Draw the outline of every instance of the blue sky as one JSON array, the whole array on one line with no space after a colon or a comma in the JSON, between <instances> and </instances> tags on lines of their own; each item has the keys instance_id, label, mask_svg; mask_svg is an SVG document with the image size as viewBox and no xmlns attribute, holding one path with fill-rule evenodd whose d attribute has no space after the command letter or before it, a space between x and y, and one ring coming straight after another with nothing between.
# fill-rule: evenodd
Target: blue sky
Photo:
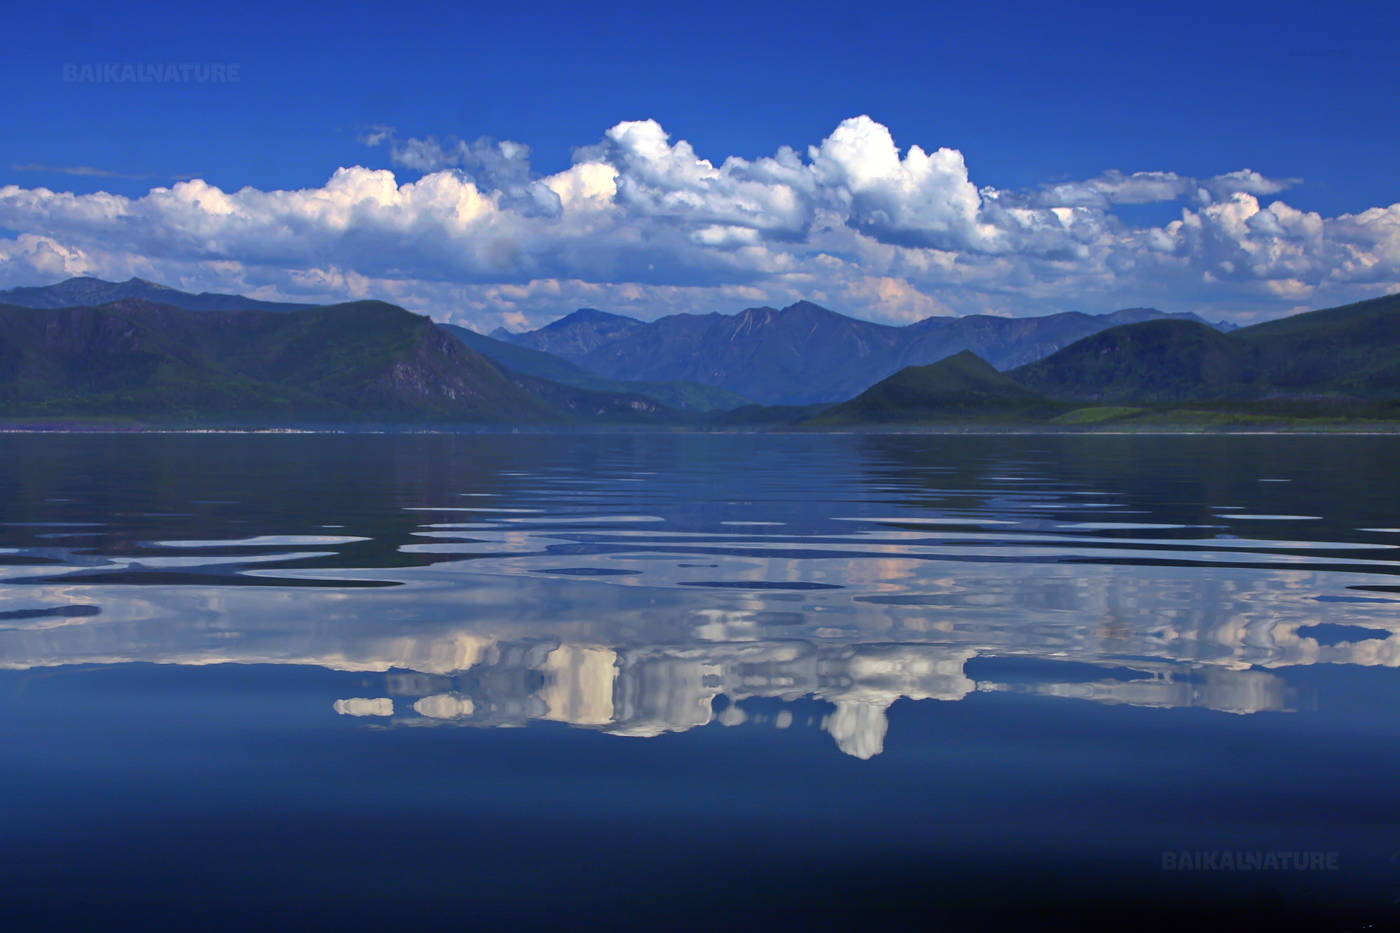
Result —
<instances>
[{"instance_id":1,"label":"blue sky","mask_svg":"<svg viewBox=\"0 0 1400 933\"><path fill-rule=\"evenodd\" d=\"M854 314L892 320L971 310L1016 314L1149 303L1249 318L1394 290L1400 280L1400 214L1369 215L1400 202L1400 16L1391 4L760 4L532 4L441 6L406 2L344 5L238 4L232 6L49 4L3 38L7 131L0 140L0 251L0 285L36 284L75 270L111 277L143 273L180 284L306 298L370 292L477 326L535 323L583 302L648 317L677 310L722 310L813 295ZM143 198L151 188L194 178L223 192L320 191L339 167L391 169L399 186L440 171L468 180L493 208L439 230L442 192L352 230L296 207L224 204L221 224ZM608 220L570 218L537 183L591 158L618 170ZM161 67L176 63L232 66L237 81L89 81L105 65ZM716 179L678 169L672 148L659 155L671 176L658 177L654 135L598 144L624 121L655 121L668 145L718 170L733 155L749 164ZM959 153L965 171L889 166L870 125L886 130L901 160L912 146ZM1108 173L1171 173L1177 196L1103 194ZM846 121L862 116L860 152L817 166L812 155ZM530 160L506 161L454 145L484 137L527 144ZM810 170L800 181L753 167L788 146ZM305 234L282 252L258 224ZM1051 199L1047 189L1097 180L1093 205L1081 185ZM1208 182L1249 168L1264 181ZM1189 210L1200 222L1157 236ZM1291 211L1248 220L1278 199ZM40 190L78 195L72 204L33 195ZM984 195L969 207L960 178Z\"/></svg>"}]
</instances>

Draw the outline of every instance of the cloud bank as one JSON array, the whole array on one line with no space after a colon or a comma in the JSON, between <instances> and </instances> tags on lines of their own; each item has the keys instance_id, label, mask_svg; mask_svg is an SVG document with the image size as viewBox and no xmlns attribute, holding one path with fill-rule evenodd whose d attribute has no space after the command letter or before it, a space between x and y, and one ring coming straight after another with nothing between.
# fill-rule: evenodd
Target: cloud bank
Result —
<instances>
[{"instance_id":1,"label":"cloud bank","mask_svg":"<svg viewBox=\"0 0 1400 933\"><path fill-rule=\"evenodd\" d=\"M716 165L652 120L618 122L597 143L577 148L572 166L553 175L534 172L528 146L512 141L406 138L379 127L362 138L398 170L342 166L318 189L225 191L195 178L130 198L107 193L78 194L10 185L0 188L0 226L18 234L0 241L0 285L32 284L74 274L146 277L179 285L306 301L373 295L477 327L532 325L584 304L649 317L680 311L730 311L757 303L783 304L802 297L877 320L904 322L935 314L974 312L1027 314L1148 304L1247 318L1400 290L1400 203L1328 218L1273 199L1300 180L1270 178L1246 168L1202 179L1166 171L1120 172L1017 191L976 185L958 149L899 148L888 127L862 115L844 121L819 143L751 160L733 156ZM1175 204L1180 216L1161 226L1133 226L1118 213L1121 205Z\"/></svg>"}]
</instances>

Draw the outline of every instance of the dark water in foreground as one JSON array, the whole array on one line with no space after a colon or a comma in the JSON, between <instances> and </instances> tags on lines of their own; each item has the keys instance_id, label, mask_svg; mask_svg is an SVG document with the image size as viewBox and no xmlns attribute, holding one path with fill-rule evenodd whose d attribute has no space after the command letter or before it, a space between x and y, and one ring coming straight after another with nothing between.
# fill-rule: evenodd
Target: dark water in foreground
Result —
<instances>
[{"instance_id":1,"label":"dark water in foreground","mask_svg":"<svg viewBox=\"0 0 1400 933\"><path fill-rule=\"evenodd\" d=\"M7 436L0 438L0 918L6 929L492 929L509 927L1038 929L1065 926L1386 929L1400 912L1400 437L406 436Z\"/></svg>"}]
</instances>

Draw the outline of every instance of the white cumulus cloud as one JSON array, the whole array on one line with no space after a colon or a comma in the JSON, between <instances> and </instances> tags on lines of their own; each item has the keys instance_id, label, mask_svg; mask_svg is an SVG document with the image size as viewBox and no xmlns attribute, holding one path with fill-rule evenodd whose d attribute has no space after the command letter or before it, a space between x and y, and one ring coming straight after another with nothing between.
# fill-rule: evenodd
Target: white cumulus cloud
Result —
<instances>
[{"instance_id":1,"label":"white cumulus cloud","mask_svg":"<svg viewBox=\"0 0 1400 933\"><path fill-rule=\"evenodd\" d=\"M1274 313L1400 289L1400 203L1330 218L1273 198L1300 182L1242 169L1200 178L1164 170L1107 173L1018 191L977 185L960 150L898 144L888 126L858 115L803 150L785 147L766 157L708 160L652 119L617 123L598 142L577 148L572 166L553 175L535 172L526 144L491 139L403 138L386 126L371 129L361 141L387 151L394 170L353 165L336 168L319 188L223 190L198 178L152 189L140 197L0 186L0 226L18 234L0 241L0 285L36 284L75 274L148 277L177 285L304 300L376 296L480 327L535 324L584 303L645 317L811 298L849 312L898 323L931 314L977 311L1016 314L1154 303L1215 313ZM1178 203L1179 218L1161 226L1133 226L1116 212L1119 205Z\"/></svg>"}]
</instances>

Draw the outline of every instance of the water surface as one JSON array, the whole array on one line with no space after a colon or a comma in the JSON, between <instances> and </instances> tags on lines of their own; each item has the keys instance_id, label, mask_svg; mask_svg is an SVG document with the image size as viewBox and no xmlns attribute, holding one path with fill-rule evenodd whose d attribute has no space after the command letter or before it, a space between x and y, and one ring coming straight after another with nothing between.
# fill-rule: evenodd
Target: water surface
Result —
<instances>
[{"instance_id":1,"label":"water surface","mask_svg":"<svg viewBox=\"0 0 1400 933\"><path fill-rule=\"evenodd\" d=\"M1400 438L1366 437L4 435L0 441L0 858L6 914L22 927L90 929L119 917L148 928L474 929L501 926L832 928L939 925L954 929L1177 922L1203 913L1336 930L1389 921L1400 895L1400 675Z\"/></svg>"}]
</instances>

